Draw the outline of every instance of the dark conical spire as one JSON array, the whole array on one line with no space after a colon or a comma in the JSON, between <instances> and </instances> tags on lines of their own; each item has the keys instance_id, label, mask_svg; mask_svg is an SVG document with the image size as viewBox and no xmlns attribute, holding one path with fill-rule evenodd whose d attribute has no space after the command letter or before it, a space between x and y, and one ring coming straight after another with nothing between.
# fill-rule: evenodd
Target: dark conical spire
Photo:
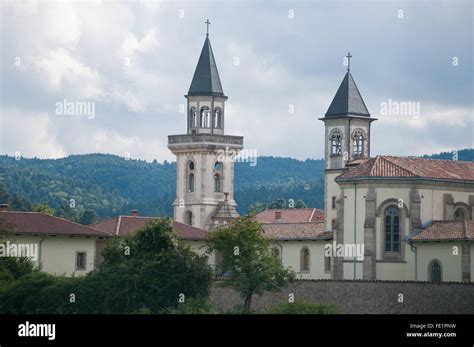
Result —
<instances>
[{"instance_id":1,"label":"dark conical spire","mask_svg":"<svg viewBox=\"0 0 474 347\"><path fill-rule=\"evenodd\" d=\"M327 111L324 117L330 117L347 116L349 115L370 117L369 112L350 72L348 71L337 91L336 94Z\"/></svg>"},{"instance_id":2,"label":"dark conical spire","mask_svg":"<svg viewBox=\"0 0 474 347\"><path fill-rule=\"evenodd\" d=\"M208 35L207 34L201 53L194 75L188 94L189 95L211 95L224 96L221 83L211 45Z\"/></svg>"}]
</instances>

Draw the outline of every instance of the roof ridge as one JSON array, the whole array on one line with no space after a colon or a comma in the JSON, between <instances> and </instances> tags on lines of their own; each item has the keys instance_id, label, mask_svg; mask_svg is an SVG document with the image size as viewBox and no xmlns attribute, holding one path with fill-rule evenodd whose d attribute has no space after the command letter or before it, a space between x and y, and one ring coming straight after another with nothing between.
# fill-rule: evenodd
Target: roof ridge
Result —
<instances>
[{"instance_id":1,"label":"roof ridge","mask_svg":"<svg viewBox=\"0 0 474 347\"><path fill-rule=\"evenodd\" d=\"M294 224L300 224L304 225L313 224L321 224L326 222L324 221L315 221L311 222L312 221L308 222L263 222L259 224L266 225L270 225L268 224L277 225Z\"/></svg>"},{"instance_id":2,"label":"roof ridge","mask_svg":"<svg viewBox=\"0 0 474 347\"><path fill-rule=\"evenodd\" d=\"M118 237L120 228L121 222L121 217L123 216L119 215L118 218L116 227L115 234L116 235L117 235Z\"/></svg>"},{"instance_id":3,"label":"roof ridge","mask_svg":"<svg viewBox=\"0 0 474 347\"><path fill-rule=\"evenodd\" d=\"M408 159L426 160L429 161L437 161L448 162L452 163L455 162L470 163L474 164L474 161L464 160L441 159L433 158L425 158L417 156L413 156L407 155L409 156L397 155L380 155L378 156L387 157L399 158Z\"/></svg>"},{"instance_id":4,"label":"roof ridge","mask_svg":"<svg viewBox=\"0 0 474 347\"><path fill-rule=\"evenodd\" d=\"M311 222L312 219L314 214L315 214L316 210L315 212L315 207L314 209L313 207L312 212L308 220L308 222Z\"/></svg>"}]
</instances>

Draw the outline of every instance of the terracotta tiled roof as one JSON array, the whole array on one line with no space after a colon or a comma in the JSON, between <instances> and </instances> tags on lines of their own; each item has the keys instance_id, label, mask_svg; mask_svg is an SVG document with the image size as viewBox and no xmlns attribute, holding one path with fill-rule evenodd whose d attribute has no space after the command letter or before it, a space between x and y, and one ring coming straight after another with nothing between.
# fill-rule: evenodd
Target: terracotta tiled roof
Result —
<instances>
[{"instance_id":1,"label":"terracotta tiled roof","mask_svg":"<svg viewBox=\"0 0 474 347\"><path fill-rule=\"evenodd\" d=\"M100 230L111 233L113 235L124 236L135 233L141 226L154 219L157 219L157 217L127 216L119 216L114 218L94 224L93 227ZM179 222L173 221L173 227L176 231L179 239L188 240L203 240L207 239L207 231L205 230L190 226Z\"/></svg>"},{"instance_id":2,"label":"terracotta tiled roof","mask_svg":"<svg viewBox=\"0 0 474 347\"><path fill-rule=\"evenodd\" d=\"M424 229L419 233L413 236L408 239L415 241L439 241L446 240L444 241L455 240L474 240L474 222L470 221L434 221L431 225Z\"/></svg>"},{"instance_id":3,"label":"terracotta tiled roof","mask_svg":"<svg viewBox=\"0 0 474 347\"><path fill-rule=\"evenodd\" d=\"M325 212L316 208L294 208L292 209L269 209L259 213L256 216L257 221L262 224L267 223L304 223L313 222L324 221L325 217ZM278 212L281 212L281 219L276 219Z\"/></svg>"},{"instance_id":4,"label":"terracotta tiled roof","mask_svg":"<svg viewBox=\"0 0 474 347\"><path fill-rule=\"evenodd\" d=\"M86 236L101 237L110 237L111 235L106 232L60 218L41 213L33 212L9 211L0 211L0 232L12 232L18 234L33 234L56 235Z\"/></svg>"},{"instance_id":5,"label":"terracotta tiled roof","mask_svg":"<svg viewBox=\"0 0 474 347\"><path fill-rule=\"evenodd\" d=\"M332 239L332 232L325 232L325 222L313 222L309 223L305 222L306 223L268 223L262 224L263 232L266 237L278 240L328 240Z\"/></svg>"},{"instance_id":6,"label":"terracotta tiled roof","mask_svg":"<svg viewBox=\"0 0 474 347\"><path fill-rule=\"evenodd\" d=\"M389 177L393 178L402 177L408 177L434 179L461 180L474 181L474 162L427 159L423 158L382 156L378 156L369 160L361 164L338 176L336 180L371 177Z\"/></svg>"}]
</instances>

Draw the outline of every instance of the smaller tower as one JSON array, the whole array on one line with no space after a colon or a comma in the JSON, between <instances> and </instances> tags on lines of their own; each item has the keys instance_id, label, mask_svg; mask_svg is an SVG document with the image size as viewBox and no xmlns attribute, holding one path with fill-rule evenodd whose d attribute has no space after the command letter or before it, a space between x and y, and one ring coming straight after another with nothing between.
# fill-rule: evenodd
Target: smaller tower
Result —
<instances>
[{"instance_id":1,"label":"smaller tower","mask_svg":"<svg viewBox=\"0 0 474 347\"><path fill-rule=\"evenodd\" d=\"M358 89L350 71L350 60L352 56L349 52L347 56L348 64L347 72L338 89L324 117L319 119L325 123L325 145L324 200L326 216L326 230L334 232L334 239L338 244L343 243L343 220L338 220L338 202L344 206L344 195L339 186L335 181L336 177L347 170L348 165L355 165L359 161L370 157L370 127L375 118L371 118L368 110ZM342 258L334 258L333 268L333 278L342 278L343 270Z\"/></svg>"}]
</instances>

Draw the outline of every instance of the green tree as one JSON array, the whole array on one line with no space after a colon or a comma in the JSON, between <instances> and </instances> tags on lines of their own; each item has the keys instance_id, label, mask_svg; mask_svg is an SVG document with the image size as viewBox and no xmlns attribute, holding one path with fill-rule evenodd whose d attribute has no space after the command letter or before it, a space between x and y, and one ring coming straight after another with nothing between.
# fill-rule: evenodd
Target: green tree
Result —
<instances>
[{"instance_id":1,"label":"green tree","mask_svg":"<svg viewBox=\"0 0 474 347\"><path fill-rule=\"evenodd\" d=\"M256 202L256 203L249 206L249 209L248 214L251 215L255 215L266 210L266 204L260 202Z\"/></svg>"},{"instance_id":2,"label":"green tree","mask_svg":"<svg viewBox=\"0 0 474 347\"><path fill-rule=\"evenodd\" d=\"M82 215L80 219L80 223L86 225L90 225L95 223L98 219L98 217L94 210L85 210Z\"/></svg>"},{"instance_id":3,"label":"green tree","mask_svg":"<svg viewBox=\"0 0 474 347\"><path fill-rule=\"evenodd\" d=\"M55 212L54 215L61 218L67 219L74 222L78 222L79 218L77 210L74 208L72 208L67 205L62 205L64 206L60 206Z\"/></svg>"},{"instance_id":4,"label":"green tree","mask_svg":"<svg viewBox=\"0 0 474 347\"><path fill-rule=\"evenodd\" d=\"M295 202L295 206L293 207L298 208L305 208L307 207L304 201L302 200L298 200Z\"/></svg>"},{"instance_id":5,"label":"green tree","mask_svg":"<svg viewBox=\"0 0 474 347\"><path fill-rule=\"evenodd\" d=\"M31 211L31 204L30 202L19 195L18 194L14 194L10 201L10 206L11 210L18 211Z\"/></svg>"},{"instance_id":6,"label":"green tree","mask_svg":"<svg viewBox=\"0 0 474 347\"><path fill-rule=\"evenodd\" d=\"M217 270L226 274L228 278L223 283L224 286L229 286L236 290L244 300L244 308L247 312L250 310L252 298L254 294L262 295L263 293L275 291L285 286L294 280L295 276L294 272L284 267L279 259L271 254L271 241L263 237L262 228L260 224L254 220L251 216L237 218L229 225L217 229L209 234L209 252L218 252L223 255L221 264L216 264Z\"/></svg>"},{"instance_id":7,"label":"green tree","mask_svg":"<svg viewBox=\"0 0 474 347\"><path fill-rule=\"evenodd\" d=\"M133 236L128 237L120 241L111 242L103 252L104 261L97 272L90 276L92 292L101 288L107 288L107 292L96 304L102 313L137 313L142 312L159 313L166 309L173 309L193 298L208 298L212 281L212 270L207 263L207 256L201 256L192 251L189 247L179 243L170 219L156 219L146 224Z\"/></svg>"},{"instance_id":8,"label":"green tree","mask_svg":"<svg viewBox=\"0 0 474 347\"><path fill-rule=\"evenodd\" d=\"M272 209L281 209L286 208L286 200L282 198L280 198L270 203L269 208Z\"/></svg>"},{"instance_id":9,"label":"green tree","mask_svg":"<svg viewBox=\"0 0 474 347\"><path fill-rule=\"evenodd\" d=\"M49 215L54 215L54 210L46 204L37 204L32 208L33 212L37 212Z\"/></svg>"}]
</instances>

